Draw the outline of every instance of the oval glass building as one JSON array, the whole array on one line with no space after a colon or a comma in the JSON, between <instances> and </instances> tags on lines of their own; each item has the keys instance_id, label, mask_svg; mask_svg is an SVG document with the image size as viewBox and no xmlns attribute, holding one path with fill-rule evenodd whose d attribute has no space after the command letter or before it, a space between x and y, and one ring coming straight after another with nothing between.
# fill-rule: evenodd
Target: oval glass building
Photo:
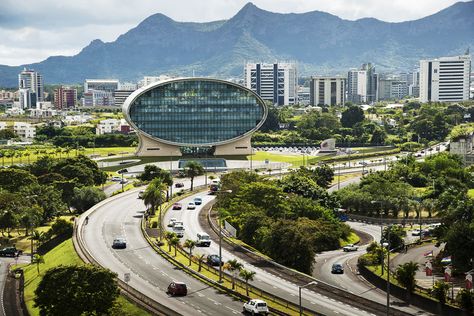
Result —
<instances>
[{"instance_id":1,"label":"oval glass building","mask_svg":"<svg viewBox=\"0 0 474 316\"><path fill-rule=\"evenodd\" d=\"M181 78L153 83L134 92L124 101L123 112L127 121L137 132L141 141L136 155L149 156L181 156L180 147L214 147L214 155L246 155L251 152L250 137L265 121L267 114L267 108L263 100L251 90L237 84L221 80L206 78Z\"/></svg>"}]
</instances>

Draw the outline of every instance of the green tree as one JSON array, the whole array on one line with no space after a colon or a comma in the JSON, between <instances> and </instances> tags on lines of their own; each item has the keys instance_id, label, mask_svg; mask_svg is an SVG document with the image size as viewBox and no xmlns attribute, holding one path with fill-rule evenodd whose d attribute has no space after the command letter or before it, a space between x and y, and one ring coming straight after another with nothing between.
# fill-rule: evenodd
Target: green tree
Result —
<instances>
[{"instance_id":1,"label":"green tree","mask_svg":"<svg viewBox=\"0 0 474 316\"><path fill-rule=\"evenodd\" d=\"M29 172L21 169L13 168L9 168L5 169L0 169L0 187L11 192L15 192L23 187L33 184L37 183L36 177Z\"/></svg>"},{"instance_id":2,"label":"green tree","mask_svg":"<svg viewBox=\"0 0 474 316\"><path fill-rule=\"evenodd\" d=\"M407 292L407 300L410 301L410 296L413 292L415 288L416 284L415 274L418 269L418 263L410 261L401 265L399 265L394 274L395 278L402 286L406 288Z\"/></svg>"},{"instance_id":3,"label":"green tree","mask_svg":"<svg viewBox=\"0 0 474 316\"><path fill-rule=\"evenodd\" d=\"M0 139L8 140L14 138L18 138L18 136L11 128L8 128L0 130Z\"/></svg>"},{"instance_id":4,"label":"green tree","mask_svg":"<svg viewBox=\"0 0 474 316\"><path fill-rule=\"evenodd\" d=\"M44 256L42 256L38 254L34 254L33 258L32 263L36 264L37 270L37 274L41 273L40 272L39 267L40 264L44 264L45 262L45 261L43 257Z\"/></svg>"},{"instance_id":5,"label":"green tree","mask_svg":"<svg viewBox=\"0 0 474 316\"><path fill-rule=\"evenodd\" d=\"M35 242L36 244L36 249L37 249L44 236L44 232L41 232L37 230L34 230L31 235L27 238L30 240L31 244L31 252L34 253L35 251Z\"/></svg>"},{"instance_id":6,"label":"green tree","mask_svg":"<svg viewBox=\"0 0 474 316\"><path fill-rule=\"evenodd\" d=\"M93 206L106 198L105 193L99 189L94 187L83 187L79 188L75 187L74 190L74 196L71 202L71 206L74 207L77 212L81 213L87 210Z\"/></svg>"},{"instance_id":7,"label":"green tree","mask_svg":"<svg viewBox=\"0 0 474 316\"><path fill-rule=\"evenodd\" d=\"M169 186L173 184L173 180L172 176L169 171L160 168L155 165L145 165L144 170L144 172L140 174L137 178L142 181L150 181L156 178L161 178L162 182Z\"/></svg>"},{"instance_id":8,"label":"green tree","mask_svg":"<svg viewBox=\"0 0 474 316\"><path fill-rule=\"evenodd\" d=\"M2 235L5 236L5 231L9 237L10 236L10 232L15 228L17 227L18 223L18 219L16 215L11 211L5 211L4 213L0 215L0 230L2 231Z\"/></svg>"},{"instance_id":9,"label":"green tree","mask_svg":"<svg viewBox=\"0 0 474 316\"><path fill-rule=\"evenodd\" d=\"M162 219L162 204L164 203L165 197L164 192L167 192L167 187L160 178L154 178L150 183L144 192L142 197L145 205L150 207L150 214L154 214L157 206L160 206L159 218L158 222L160 243L162 239L162 226L163 228Z\"/></svg>"},{"instance_id":10,"label":"green tree","mask_svg":"<svg viewBox=\"0 0 474 316\"><path fill-rule=\"evenodd\" d=\"M342 112L341 121L342 126L345 127L351 128L352 127L357 123L362 122L365 118L363 110L358 106L351 106L346 109L346 110Z\"/></svg>"},{"instance_id":11,"label":"green tree","mask_svg":"<svg viewBox=\"0 0 474 316\"><path fill-rule=\"evenodd\" d=\"M431 291L431 295L438 300L441 304L445 304L446 302L447 293L449 289L449 284L444 282L445 281L436 281Z\"/></svg>"},{"instance_id":12,"label":"green tree","mask_svg":"<svg viewBox=\"0 0 474 316\"><path fill-rule=\"evenodd\" d=\"M56 316L67 315L71 316L90 315L103 315L107 314L113 305L120 292L118 287L116 278L117 274L105 269L93 266L60 266L47 270L35 291L34 305L39 308L41 316L51 315Z\"/></svg>"},{"instance_id":13,"label":"green tree","mask_svg":"<svg viewBox=\"0 0 474 316\"><path fill-rule=\"evenodd\" d=\"M227 270L231 273L232 277L232 288L234 291L235 287L235 281L236 273L239 273L243 268L243 264L239 262L235 259L230 259L232 260L228 260L223 266L223 269Z\"/></svg>"},{"instance_id":14,"label":"green tree","mask_svg":"<svg viewBox=\"0 0 474 316\"><path fill-rule=\"evenodd\" d=\"M195 177L203 174L204 170L203 166L199 163L195 161L189 161L185 164L184 169L184 171L187 177L189 177L191 181L191 186L190 190L193 191L194 179Z\"/></svg>"},{"instance_id":15,"label":"green tree","mask_svg":"<svg viewBox=\"0 0 474 316\"><path fill-rule=\"evenodd\" d=\"M250 271L245 269L241 269L239 273L239 276L244 279L246 286L246 295L249 296L249 292L248 285L249 281L253 281L254 277L256 274L256 272L254 271Z\"/></svg>"},{"instance_id":16,"label":"green tree","mask_svg":"<svg viewBox=\"0 0 474 316\"><path fill-rule=\"evenodd\" d=\"M190 239L186 239L186 240L183 246L184 247L189 249L189 266L191 265L192 251L195 247L196 246L196 242L195 241Z\"/></svg>"},{"instance_id":17,"label":"green tree","mask_svg":"<svg viewBox=\"0 0 474 316\"><path fill-rule=\"evenodd\" d=\"M472 313L474 309L474 293L470 290L466 289L462 289L457 293L456 298L456 300L461 307L462 308L468 313Z\"/></svg>"},{"instance_id":18,"label":"green tree","mask_svg":"<svg viewBox=\"0 0 474 316\"><path fill-rule=\"evenodd\" d=\"M170 241L174 238L177 237L176 233L175 233L171 231L168 231L166 232L164 237L168 244L168 252L171 252L171 246L172 246Z\"/></svg>"},{"instance_id":19,"label":"green tree","mask_svg":"<svg viewBox=\"0 0 474 316\"><path fill-rule=\"evenodd\" d=\"M169 244L174 247L174 255L176 258L177 254L177 248L180 244L180 240L179 238L175 236L176 237L174 237L169 240Z\"/></svg>"}]
</instances>

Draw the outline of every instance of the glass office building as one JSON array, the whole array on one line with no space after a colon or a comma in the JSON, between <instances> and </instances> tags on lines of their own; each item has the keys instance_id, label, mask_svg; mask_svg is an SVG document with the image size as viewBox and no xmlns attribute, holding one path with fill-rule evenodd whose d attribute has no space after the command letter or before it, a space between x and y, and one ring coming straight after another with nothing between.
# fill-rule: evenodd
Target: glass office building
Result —
<instances>
[{"instance_id":1,"label":"glass office building","mask_svg":"<svg viewBox=\"0 0 474 316\"><path fill-rule=\"evenodd\" d=\"M249 89L227 81L204 78L185 78L157 82L134 92L124 103L123 110L126 118L137 131L140 138L140 147L137 153L141 155L181 156L180 146L193 147L211 146L215 148L215 154L224 155L232 154L237 155L250 153L250 135L262 125L267 115L267 109L262 99Z\"/></svg>"}]
</instances>

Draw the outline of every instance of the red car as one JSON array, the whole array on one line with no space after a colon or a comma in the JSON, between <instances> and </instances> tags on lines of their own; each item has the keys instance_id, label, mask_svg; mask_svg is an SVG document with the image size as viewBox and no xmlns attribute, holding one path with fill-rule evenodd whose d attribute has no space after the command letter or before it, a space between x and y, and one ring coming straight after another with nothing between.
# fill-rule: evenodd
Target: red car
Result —
<instances>
[{"instance_id":1,"label":"red car","mask_svg":"<svg viewBox=\"0 0 474 316\"><path fill-rule=\"evenodd\" d=\"M186 296L187 294L187 287L185 283L181 282L171 282L168 287L166 292L168 295L175 296L179 295Z\"/></svg>"},{"instance_id":2,"label":"red car","mask_svg":"<svg viewBox=\"0 0 474 316\"><path fill-rule=\"evenodd\" d=\"M172 207L173 210L181 210L182 208L182 204L180 203L174 203Z\"/></svg>"}]
</instances>

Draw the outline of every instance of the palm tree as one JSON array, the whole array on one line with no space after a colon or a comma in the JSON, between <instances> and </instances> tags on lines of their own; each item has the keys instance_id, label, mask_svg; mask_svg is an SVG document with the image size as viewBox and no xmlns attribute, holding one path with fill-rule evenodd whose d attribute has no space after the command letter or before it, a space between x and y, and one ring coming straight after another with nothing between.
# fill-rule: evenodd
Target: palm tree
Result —
<instances>
[{"instance_id":1,"label":"palm tree","mask_svg":"<svg viewBox=\"0 0 474 316\"><path fill-rule=\"evenodd\" d=\"M170 241L175 237L177 237L175 232L167 231L164 238L167 240L169 248L168 252L171 252L171 245Z\"/></svg>"},{"instance_id":2,"label":"palm tree","mask_svg":"<svg viewBox=\"0 0 474 316\"><path fill-rule=\"evenodd\" d=\"M224 264L223 268L228 271L231 272L232 276L232 288L234 291L235 287L235 282L236 272L240 272L243 268L243 264L239 262L235 259L231 259L233 260L229 260Z\"/></svg>"},{"instance_id":3,"label":"palm tree","mask_svg":"<svg viewBox=\"0 0 474 316\"><path fill-rule=\"evenodd\" d=\"M41 231L33 230L29 238L31 242L31 253L33 256L34 250L34 244L36 241L37 248L39 243L43 238L44 232L39 232Z\"/></svg>"},{"instance_id":4,"label":"palm tree","mask_svg":"<svg viewBox=\"0 0 474 316\"><path fill-rule=\"evenodd\" d=\"M186 239L186 240L183 246L189 249L189 266L191 266L192 251L195 246L196 246L196 242L195 241L190 239Z\"/></svg>"},{"instance_id":5,"label":"palm tree","mask_svg":"<svg viewBox=\"0 0 474 316\"><path fill-rule=\"evenodd\" d=\"M201 272L202 265L203 259L204 261L205 254L200 254L196 256L198 260L198 272Z\"/></svg>"},{"instance_id":6,"label":"palm tree","mask_svg":"<svg viewBox=\"0 0 474 316\"><path fill-rule=\"evenodd\" d=\"M402 286L406 288L407 292L407 301L410 301L410 297L414 290L416 285L415 275L417 270L419 266L416 262L411 261L398 266L396 270L394 275L396 279Z\"/></svg>"},{"instance_id":7,"label":"palm tree","mask_svg":"<svg viewBox=\"0 0 474 316\"><path fill-rule=\"evenodd\" d=\"M37 271L38 275L40 271L39 270L39 266L41 263L45 263L45 261L43 257L44 256L38 255L40 254L35 254L33 257L32 263L36 263L37 269Z\"/></svg>"},{"instance_id":8,"label":"palm tree","mask_svg":"<svg viewBox=\"0 0 474 316\"><path fill-rule=\"evenodd\" d=\"M184 170L187 177L190 177L191 182L191 186L190 190L193 191L193 185L194 179L195 177L203 174L204 173L204 169L202 165L199 163L195 161L188 161L184 167Z\"/></svg>"},{"instance_id":9,"label":"palm tree","mask_svg":"<svg viewBox=\"0 0 474 316\"><path fill-rule=\"evenodd\" d=\"M174 247L174 255L176 258L177 254L177 248L180 243L180 239L179 238L175 236L176 237L171 238L171 240L169 242L170 245Z\"/></svg>"},{"instance_id":10,"label":"palm tree","mask_svg":"<svg viewBox=\"0 0 474 316\"><path fill-rule=\"evenodd\" d=\"M245 280L246 288L246 295L249 296L248 283L249 281L253 281L254 277L256 273L255 271L250 271L245 269L241 269L239 273L239 276L243 278Z\"/></svg>"},{"instance_id":11,"label":"palm tree","mask_svg":"<svg viewBox=\"0 0 474 316\"><path fill-rule=\"evenodd\" d=\"M151 206L151 213L154 214L156 206L158 205L160 206L160 210L158 223L159 227L159 239L161 243L163 233L162 218L162 205L165 199L164 193L167 189L166 185L158 178L156 178L151 181L149 185L143 194L143 201L146 206Z\"/></svg>"}]
</instances>

